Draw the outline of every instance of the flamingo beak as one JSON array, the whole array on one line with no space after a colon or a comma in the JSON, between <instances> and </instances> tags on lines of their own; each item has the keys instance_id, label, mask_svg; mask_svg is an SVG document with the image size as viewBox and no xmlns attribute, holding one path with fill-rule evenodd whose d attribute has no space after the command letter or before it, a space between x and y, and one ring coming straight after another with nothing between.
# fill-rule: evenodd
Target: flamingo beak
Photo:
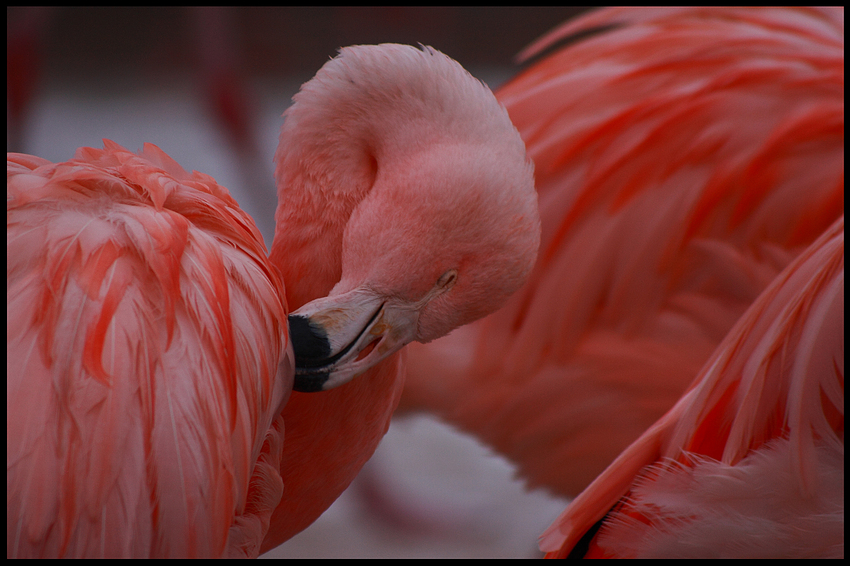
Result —
<instances>
[{"instance_id":1,"label":"flamingo beak","mask_svg":"<svg viewBox=\"0 0 850 566\"><path fill-rule=\"evenodd\" d=\"M315 300L289 315L290 334L294 348L296 368L293 390L303 392L324 391L344 384L398 350L416 338L418 310L411 306L392 304L383 297L362 289L356 289L347 293Z\"/></svg>"}]
</instances>

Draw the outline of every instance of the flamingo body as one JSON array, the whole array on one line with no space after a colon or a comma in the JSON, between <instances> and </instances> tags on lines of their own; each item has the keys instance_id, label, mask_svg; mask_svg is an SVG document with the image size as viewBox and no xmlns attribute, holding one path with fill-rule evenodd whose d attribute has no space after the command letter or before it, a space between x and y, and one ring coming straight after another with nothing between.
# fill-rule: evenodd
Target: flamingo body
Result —
<instances>
[{"instance_id":1,"label":"flamingo body","mask_svg":"<svg viewBox=\"0 0 850 566\"><path fill-rule=\"evenodd\" d=\"M125 556L138 555L215 556L252 550L226 546L232 542L262 533L283 486L278 473L267 465L255 466L272 420L288 395L294 363L287 337L286 310L281 279L267 259L256 226L209 176L187 173L152 144L138 156L107 140L103 150L81 149L71 162L56 164L21 154L8 155L7 185L7 551L13 556ZM247 503L253 480L270 502Z\"/></svg>"},{"instance_id":2,"label":"flamingo body","mask_svg":"<svg viewBox=\"0 0 850 566\"><path fill-rule=\"evenodd\" d=\"M844 557L844 222L842 217L778 276L746 312L714 352L684 397L607 468L567 509L541 537L541 547L555 557L574 553L600 557ZM588 531L600 519L601 529Z\"/></svg>"},{"instance_id":3,"label":"flamingo body","mask_svg":"<svg viewBox=\"0 0 850 566\"><path fill-rule=\"evenodd\" d=\"M732 326L772 280L844 211L844 70L843 10L804 9L624 8L591 12L563 25L529 49L536 54L563 37L590 30L598 32L559 49L528 68L496 92L525 141L534 163L542 226L541 253L527 284L499 312L433 343L411 347L411 363L401 407L432 412L476 436L515 462L529 485L573 497L589 484L612 460L675 403Z\"/></svg>"}]
</instances>

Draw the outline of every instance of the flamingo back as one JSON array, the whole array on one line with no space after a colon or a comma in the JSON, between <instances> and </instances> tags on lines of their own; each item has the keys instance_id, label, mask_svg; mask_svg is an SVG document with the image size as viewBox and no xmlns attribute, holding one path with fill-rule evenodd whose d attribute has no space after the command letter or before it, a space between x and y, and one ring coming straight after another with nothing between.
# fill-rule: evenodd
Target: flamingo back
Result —
<instances>
[{"instance_id":1,"label":"flamingo back","mask_svg":"<svg viewBox=\"0 0 850 566\"><path fill-rule=\"evenodd\" d=\"M282 488L278 470L267 462L283 439L270 426L291 386L293 366L281 277L268 262L260 233L225 190L207 175L186 172L158 148L149 144L137 155L105 139L105 149L80 148L72 161L54 164L28 155L8 154L7 173L7 555L24 557L106 557L255 555Z\"/></svg>"},{"instance_id":2,"label":"flamingo back","mask_svg":"<svg viewBox=\"0 0 850 566\"><path fill-rule=\"evenodd\" d=\"M628 557L690 556L695 557L843 557L844 523L844 216L787 267L749 308L708 361L690 389L675 406L614 461L566 510L541 537L541 547L555 557L564 557L576 550L587 556Z\"/></svg>"}]
</instances>

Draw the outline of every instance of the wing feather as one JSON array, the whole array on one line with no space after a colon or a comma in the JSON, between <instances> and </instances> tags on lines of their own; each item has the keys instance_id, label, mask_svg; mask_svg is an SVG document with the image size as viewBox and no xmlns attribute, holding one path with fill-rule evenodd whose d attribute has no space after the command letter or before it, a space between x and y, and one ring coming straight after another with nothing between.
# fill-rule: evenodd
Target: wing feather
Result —
<instances>
[{"instance_id":1,"label":"wing feather","mask_svg":"<svg viewBox=\"0 0 850 566\"><path fill-rule=\"evenodd\" d=\"M516 462L531 486L544 486L573 497L679 399L718 344L769 283L844 212L844 61L842 9L624 8L593 11L564 25L531 49L538 52L570 34L598 30L545 56L496 92L523 137L534 164L542 228L540 256L527 284L499 312L475 324L463 336L471 352L456 366L451 336L413 350L402 405L428 409L471 432Z\"/></svg>"},{"instance_id":2,"label":"wing feather","mask_svg":"<svg viewBox=\"0 0 850 566\"><path fill-rule=\"evenodd\" d=\"M284 293L278 273L268 262L260 233L229 195L208 176L187 172L151 144L137 155L105 139L104 149L82 148L70 162L54 164L29 156L10 154L7 175L7 513L7 554L17 556L211 556L258 551L264 526L281 493L279 470L270 466L268 454L278 454L283 435L268 432L291 385L292 355L288 342Z\"/></svg>"},{"instance_id":3,"label":"wing feather","mask_svg":"<svg viewBox=\"0 0 850 566\"><path fill-rule=\"evenodd\" d=\"M723 340L690 389L672 409L618 457L566 510L541 537L541 548L565 557L587 530L605 516L605 523L596 538L596 551L619 556L658 556L669 551L681 556L803 556L843 554L843 502L844 280L844 221L843 216L776 278Z\"/></svg>"}]
</instances>

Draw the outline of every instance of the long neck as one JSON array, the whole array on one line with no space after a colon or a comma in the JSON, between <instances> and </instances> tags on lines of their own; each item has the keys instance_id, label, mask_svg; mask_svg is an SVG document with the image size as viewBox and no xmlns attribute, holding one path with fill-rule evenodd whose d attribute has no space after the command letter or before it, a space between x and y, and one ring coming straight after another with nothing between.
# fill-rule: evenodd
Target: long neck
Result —
<instances>
[{"instance_id":1,"label":"long neck","mask_svg":"<svg viewBox=\"0 0 850 566\"><path fill-rule=\"evenodd\" d=\"M343 141L328 142L319 136L308 136L302 131L289 131L297 126L288 121L282 133L276 159L276 176L279 202L275 218L276 228L270 259L280 270L286 285L287 297L290 310L295 310L307 302L326 295L341 276L342 239L345 227L354 209L371 188L375 175L376 163L358 143L356 137Z\"/></svg>"},{"instance_id":2,"label":"long neck","mask_svg":"<svg viewBox=\"0 0 850 566\"><path fill-rule=\"evenodd\" d=\"M283 275L290 312L317 298L326 296L341 277L342 241L345 227L354 209L371 189L376 172L376 164L365 141L367 127L347 112L351 105L334 103L331 96L311 82L304 85L286 114L275 159L279 202L275 217L276 231L270 258ZM280 466L284 487L282 499L272 517L262 552L278 546L308 526L344 491L374 451L385 432L401 393L401 359L396 356L344 386L320 394L293 392L282 413L285 430Z\"/></svg>"},{"instance_id":3,"label":"long neck","mask_svg":"<svg viewBox=\"0 0 850 566\"><path fill-rule=\"evenodd\" d=\"M489 139L490 113L506 113L494 103L488 90L442 54L404 46L362 47L344 49L341 56L327 63L312 80L305 84L286 113L275 161L279 201L271 259L283 275L290 312L314 299L327 296L342 274L343 235L353 212L365 198L382 194L382 182L411 161L410 157L445 139L460 140L470 137ZM262 550L275 547L310 524L341 494L371 455L387 429L403 387L403 351L338 389L320 393L293 393L283 411L285 434L281 468L284 490L281 503L275 512ZM478 103L481 96L489 103Z\"/></svg>"},{"instance_id":4,"label":"long neck","mask_svg":"<svg viewBox=\"0 0 850 566\"><path fill-rule=\"evenodd\" d=\"M283 276L290 311L327 294L341 278L343 233L353 211L372 189L378 168L375 139L382 139L381 124L367 117L389 113L362 88L352 88L344 69L332 61L295 96L293 105L287 110L275 159L279 202L275 218L277 227L270 257ZM284 488L282 499L274 513L262 548L264 552L284 542L308 526L345 490L376 448L387 429L402 390L403 355L396 355L344 386L319 394L294 392L283 410L284 443L280 467Z\"/></svg>"},{"instance_id":5,"label":"long neck","mask_svg":"<svg viewBox=\"0 0 850 566\"><path fill-rule=\"evenodd\" d=\"M391 416L397 405L404 385L400 376L404 363L404 352L400 352L347 384L321 394L293 392L283 412L285 427L283 452L281 460L281 474L284 484L282 500L273 515L261 551L265 552L284 542L308 526L324 512L348 486L374 452L389 426Z\"/></svg>"},{"instance_id":6,"label":"long neck","mask_svg":"<svg viewBox=\"0 0 850 566\"><path fill-rule=\"evenodd\" d=\"M382 50L364 46L343 50L340 56L326 64L293 98L293 105L286 111L275 161L279 203L271 259L283 274L291 311L314 299L326 296L341 275L342 240L345 228L355 208L396 169L406 171L413 157L440 143L490 140L495 137L488 124L506 122L506 112L495 103L489 90L454 62L439 53L423 52L408 46L383 46Z\"/></svg>"}]
</instances>

